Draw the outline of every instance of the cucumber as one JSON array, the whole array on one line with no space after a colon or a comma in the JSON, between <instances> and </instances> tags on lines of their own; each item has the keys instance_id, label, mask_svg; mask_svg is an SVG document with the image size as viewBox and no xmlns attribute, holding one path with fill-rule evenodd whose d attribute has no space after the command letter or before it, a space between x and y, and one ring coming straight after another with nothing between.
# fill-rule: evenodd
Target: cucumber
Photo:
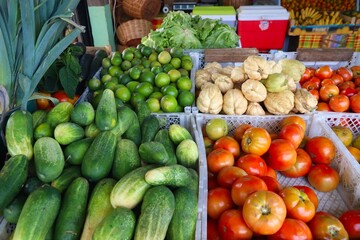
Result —
<instances>
[{"instance_id":1,"label":"cucumber","mask_svg":"<svg viewBox=\"0 0 360 240\"><path fill-rule=\"evenodd\" d=\"M55 139L48 137L44 137L37 140L34 145L34 159L36 174L38 178L42 181L46 183L50 182L56 179L62 172L64 168L65 162L63 153L59 143Z\"/></svg>"},{"instance_id":2,"label":"cucumber","mask_svg":"<svg viewBox=\"0 0 360 240\"><path fill-rule=\"evenodd\" d=\"M77 141L75 141L71 143L65 147L63 152L64 152L65 161L73 165L80 165L86 152L90 146L93 140L92 138L84 138Z\"/></svg>"},{"instance_id":3,"label":"cucumber","mask_svg":"<svg viewBox=\"0 0 360 240\"><path fill-rule=\"evenodd\" d=\"M35 141L42 137L53 137L53 130L50 125L50 124L46 122L42 122L44 123L41 123L34 129L33 136L35 140Z\"/></svg>"},{"instance_id":4,"label":"cucumber","mask_svg":"<svg viewBox=\"0 0 360 240\"><path fill-rule=\"evenodd\" d=\"M79 102L81 103L76 104L71 114L71 121L81 126L87 126L93 122L95 118L95 111L91 103L87 102Z\"/></svg>"},{"instance_id":5,"label":"cucumber","mask_svg":"<svg viewBox=\"0 0 360 240\"><path fill-rule=\"evenodd\" d=\"M147 142L153 141L155 136L159 130L160 128L160 124L158 119L154 115L150 115L145 118L141 126L142 138L142 143Z\"/></svg>"},{"instance_id":6,"label":"cucumber","mask_svg":"<svg viewBox=\"0 0 360 240\"><path fill-rule=\"evenodd\" d=\"M165 165L169 160L169 156L163 144L159 142L151 141L150 142L146 142L141 144L139 147L139 153L142 160L147 163L154 164L158 164Z\"/></svg>"},{"instance_id":7,"label":"cucumber","mask_svg":"<svg viewBox=\"0 0 360 240\"><path fill-rule=\"evenodd\" d=\"M155 167L151 165L146 165L148 166L143 166L136 169L130 172L118 181L111 192L110 200L113 207L115 208L120 207L124 207L132 209L138 205L142 200L146 192L146 191L152 186L145 181L145 176L146 172Z\"/></svg>"},{"instance_id":8,"label":"cucumber","mask_svg":"<svg viewBox=\"0 0 360 240\"><path fill-rule=\"evenodd\" d=\"M93 240L116 240L120 238L120 235L122 240L130 240L132 239L136 224L136 219L135 215L131 209L120 207L113 210L97 227L94 232Z\"/></svg>"},{"instance_id":9,"label":"cucumber","mask_svg":"<svg viewBox=\"0 0 360 240\"><path fill-rule=\"evenodd\" d=\"M141 161L140 156L138 150L138 148L135 143L130 140L126 139L122 139L117 142L116 146L115 155L112 168L112 174L113 178L118 179L120 179L128 173L137 168L141 166Z\"/></svg>"},{"instance_id":10,"label":"cucumber","mask_svg":"<svg viewBox=\"0 0 360 240\"><path fill-rule=\"evenodd\" d=\"M85 221L86 211L87 204L89 191L89 184L87 180L82 177L78 177L73 181L67 189L64 195L57 219L54 228L54 234L53 236L54 240L72 240L79 239L81 235L83 226Z\"/></svg>"},{"instance_id":11,"label":"cucumber","mask_svg":"<svg viewBox=\"0 0 360 240\"><path fill-rule=\"evenodd\" d=\"M97 181L105 177L110 173L113 162L115 152L116 144L116 138L114 134L109 131L105 131L99 133L95 138L86 152L81 165L81 169L82 175L90 181Z\"/></svg>"},{"instance_id":12,"label":"cucumber","mask_svg":"<svg viewBox=\"0 0 360 240\"><path fill-rule=\"evenodd\" d=\"M187 168L181 165L177 164L175 165L163 166L152 169L148 171L145 175L145 180L148 184L153 185L165 185L173 187L183 187L188 186L191 182L191 180L192 176Z\"/></svg>"},{"instance_id":13,"label":"cucumber","mask_svg":"<svg viewBox=\"0 0 360 240\"><path fill-rule=\"evenodd\" d=\"M188 168L188 170L190 173L192 177L191 178L191 182L187 187L193 190L198 196L199 190L199 175L197 171L192 168Z\"/></svg>"},{"instance_id":14,"label":"cucumber","mask_svg":"<svg viewBox=\"0 0 360 240\"><path fill-rule=\"evenodd\" d=\"M95 122L97 126L101 131L110 130L115 127L115 126L117 122L117 111L116 107L115 98L113 91L109 89L105 89L102 94L101 98L97 107L95 117Z\"/></svg>"},{"instance_id":15,"label":"cucumber","mask_svg":"<svg viewBox=\"0 0 360 240\"><path fill-rule=\"evenodd\" d=\"M145 195L143 202L141 206L141 213L139 217L135 232L134 240L156 240L165 239L167 230L174 213L175 207L175 198L171 190L165 186L157 186L148 190Z\"/></svg>"},{"instance_id":16,"label":"cucumber","mask_svg":"<svg viewBox=\"0 0 360 240\"><path fill-rule=\"evenodd\" d=\"M13 240L36 239L45 239L48 232L55 221L57 215L59 211L61 202L61 196L59 192L54 188L48 185L44 185L37 189L29 195L24 205L16 226L14 234Z\"/></svg>"},{"instance_id":17,"label":"cucumber","mask_svg":"<svg viewBox=\"0 0 360 240\"><path fill-rule=\"evenodd\" d=\"M146 117L150 116L151 114L150 108L149 108L148 104L144 101L138 101L136 105L135 106L135 111L137 115L139 123L142 125Z\"/></svg>"},{"instance_id":18,"label":"cucumber","mask_svg":"<svg viewBox=\"0 0 360 240\"><path fill-rule=\"evenodd\" d=\"M65 122L67 123L61 123L56 126L54 130L54 137L59 144L63 145L67 145L83 138L85 134L84 129L79 125L75 123L69 122Z\"/></svg>"},{"instance_id":19,"label":"cucumber","mask_svg":"<svg viewBox=\"0 0 360 240\"><path fill-rule=\"evenodd\" d=\"M80 166L71 166L64 168L64 169L61 174L61 175L51 182L51 186L52 186L57 189L60 193L64 192L75 179L81 176L81 170Z\"/></svg>"},{"instance_id":20,"label":"cucumber","mask_svg":"<svg viewBox=\"0 0 360 240\"><path fill-rule=\"evenodd\" d=\"M4 165L0 171L0 211L9 205L20 191L24 183L26 182L28 174L29 162L25 155L15 155L6 161Z\"/></svg>"},{"instance_id":21,"label":"cucumber","mask_svg":"<svg viewBox=\"0 0 360 240\"><path fill-rule=\"evenodd\" d=\"M138 147L141 143L141 126L139 122L137 117L134 117L133 121L130 126L124 133L122 137L127 139L132 140Z\"/></svg>"},{"instance_id":22,"label":"cucumber","mask_svg":"<svg viewBox=\"0 0 360 240\"><path fill-rule=\"evenodd\" d=\"M176 148L176 156L179 164L183 165L183 166L195 169L199 168L198 167L198 162L199 154L197 145L193 140L189 139L184 139L186 140L181 141Z\"/></svg>"},{"instance_id":23,"label":"cucumber","mask_svg":"<svg viewBox=\"0 0 360 240\"><path fill-rule=\"evenodd\" d=\"M104 178L97 183L92 191L87 208L87 212L83 230L80 240L87 240L92 239L93 233L96 228L99 224L113 209L113 208L110 202L110 195L112 190L116 183L116 180L109 178Z\"/></svg>"},{"instance_id":24,"label":"cucumber","mask_svg":"<svg viewBox=\"0 0 360 240\"><path fill-rule=\"evenodd\" d=\"M174 213L168 228L167 235L167 239L172 240L194 240L195 236L197 217L197 211L198 207L197 200L198 202L197 195L193 190L185 187L181 187L176 189L174 193L175 199L175 208Z\"/></svg>"},{"instance_id":25,"label":"cucumber","mask_svg":"<svg viewBox=\"0 0 360 240\"><path fill-rule=\"evenodd\" d=\"M177 160L175 152L176 151L174 143L171 140L167 129L160 129L155 136L154 141L159 142L163 144L169 157L169 161L166 164L166 165L170 165L177 164Z\"/></svg>"},{"instance_id":26,"label":"cucumber","mask_svg":"<svg viewBox=\"0 0 360 240\"><path fill-rule=\"evenodd\" d=\"M52 128L55 128L58 124L62 123L67 122L70 120L71 113L74 107L71 103L67 102L61 102L56 105L49 111L47 115L46 122L48 122Z\"/></svg>"},{"instance_id":27,"label":"cucumber","mask_svg":"<svg viewBox=\"0 0 360 240\"><path fill-rule=\"evenodd\" d=\"M27 179L24 186L23 185L23 190L26 195L28 195L36 189L41 186L45 184L36 177L37 176L32 176Z\"/></svg>"},{"instance_id":28,"label":"cucumber","mask_svg":"<svg viewBox=\"0 0 360 240\"><path fill-rule=\"evenodd\" d=\"M4 218L7 222L16 224L17 222L23 207L27 197L24 193L20 192L14 199L3 211L3 216Z\"/></svg>"},{"instance_id":29,"label":"cucumber","mask_svg":"<svg viewBox=\"0 0 360 240\"><path fill-rule=\"evenodd\" d=\"M33 123L33 129L34 129L40 124L44 122L45 122L47 114L48 113L44 110L37 110L32 113Z\"/></svg>"},{"instance_id":30,"label":"cucumber","mask_svg":"<svg viewBox=\"0 0 360 240\"><path fill-rule=\"evenodd\" d=\"M190 139L193 140L193 139L189 131L184 127L178 124L171 124L169 128L169 134L170 138L176 146L181 142L186 139Z\"/></svg>"},{"instance_id":31,"label":"cucumber","mask_svg":"<svg viewBox=\"0 0 360 240\"><path fill-rule=\"evenodd\" d=\"M88 138L94 138L101 132L99 128L98 128L94 122L89 125L85 127L85 137Z\"/></svg>"},{"instance_id":32,"label":"cucumber","mask_svg":"<svg viewBox=\"0 0 360 240\"><path fill-rule=\"evenodd\" d=\"M121 137L129 128L134 122L134 121L138 121L136 113L130 108L126 106L123 106L119 108L117 112L117 122L116 126L110 131L114 133L118 140L122 138Z\"/></svg>"},{"instance_id":33,"label":"cucumber","mask_svg":"<svg viewBox=\"0 0 360 240\"><path fill-rule=\"evenodd\" d=\"M7 121L5 129L5 136L7 149L10 156L13 156L21 154L25 155L29 160L33 158L33 119L31 113L27 111L17 110L12 113Z\"/></svg>"}]
</instances>

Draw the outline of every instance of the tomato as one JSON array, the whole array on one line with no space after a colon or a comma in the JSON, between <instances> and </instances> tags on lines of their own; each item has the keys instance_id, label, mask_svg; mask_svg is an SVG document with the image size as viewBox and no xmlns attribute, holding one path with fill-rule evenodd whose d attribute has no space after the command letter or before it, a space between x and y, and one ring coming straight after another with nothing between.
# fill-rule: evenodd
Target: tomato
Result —
<instances>
[{"instance_id":1,"label":"tomato","mask_svg":"<svg viewBox=\"0 0 360 240\"><path fill-rule=\"evenodd\" d=\"M266 183L268 190L273 192L278 193L282 188L282 187L278 180L272 177L268 176L260 176L261 179Z\"/></svg>"},{"instance_id":2,"label":"tomato","mask_svg":"<svg viewBox=\"0 0 360 240\"><path fill-rule=\"evenodd\" d=\"M334 84L328 84L323 86L322 86L319 91L319 96L322 101L328 102L331 97L339 94L340 91L338 87Z\"/></svg>"},{"instance_id":3,"label":"tomato","mask_svg":"<svg viewBox=\"0 0 360 240\"><path fill-rule=\"evenodd\" d=\"M344 67L339 67L336 71L337 74L341 75L344 81L351 81L353 77L353 73L350 68Z\"/></svg>"},{"instance_id":4,"label":"tomato","mask_svg":"<svg viewBox=\"0 0 360 240\"><path fill-rule=\"evenodd\" d=\"M215 188L219 186L218 182L217 181L217 175L213 174L215 173L209 172L208 173L208 190L214 189Z\"/></svg>"},{"instance_id":5,"label":"tomato","mask_svg":"<svg viewBox=\"0 0 360 240\"><path fill-rule=\"evenodd\" d=\"M355 66L357 65L350 67L350 71L351 70L353 74L353 78L358 78L356 77L360 76L360 66Z\"/></svg>"},{"instance_id":6,"label":"tomato","mask_svg":"<svg viewBox=\"0 0 360 240\"><path fill-rule=\"evenodd\" d=\"M345 81L347 82L344 82L338 85L338 87L340 91L348 88L354 88L356 87L354 82L350 81Z\"/></svg>"},{"instance_id":7,"label":"tomato","mask_svg":"<svg viewBox=\"0 0 360 240\"><path fill-rule=\"evenodd\" d=\"M319 201L316 193L312 188L304 185L295 185L292 187L294 187L307 194L308 197L313 204L314 204L315 208L316 209L317 209Z\"/></svg>"},{"instance_id":8,"label":"tomato","mask_svg":"<svg viewBox=\"0 0 360 240\"><path fill-rule=\"evenodd\" d=\"M329 84L334 84L335 86L335 81L331 78L325 78L327 79L323 79L321 82L321 87Z\"/></svg>"},{"instance_id":9,"label":"tomato","mask_svg":"<svg viewBox=\"0 0 360 240\"><path fill-rule=\"evenodd\" d=\"M279 195L275 193L270 191L265 191L263 190L252 193L246 200L243 206L243 216L244 220L251 230L255 233L265 235L270 235L276 233L281 227L286 217L286 206L283 200Z\"/></svg>"},{"instance_id":10,"label":"tomato","mask_svg":"<svg viewBox=\"0 0 360 240\"><path fill-rule=\"evenodd\" d=\"M360 93L358 93L356 94L351 97L350 98L350 107L352 111L356 113L360 113Z\"/></svg>"},{"instance_id":11,"label":"tomato","mask_svg":"<svg viewBox=\"0 0 360 240\"><path fill-rule=\"evenodd\" d=\"M313 163L319 163L330 164L335 157L336 151L335 153L336 149L334 144L329 138L322 136L316 136L309 139L308 140L306 146L305 144L305 149L308 154L309 154L311 158Z\"/></svg>"},{"instance_id":12,"label":"tomato","mask_svg":"<svg viewBox=\"0 0 360 240\"><path fill-rule=\"evenodd\" d=\"M349 239L360 239L360 210L347 210L349 211L345 211L339 218L339 219L342 223L344 226L346 230L349 235Z\"/></svg>"},{"instance_id":13,"label":"tomato","mask_svg":"<svg viewBox=\"0 0 360 240\"><path fill-rule=\"evenodd\" d=\"M77 101L79 97L80 96L76 94L73 98L68 97L68 96L64 90L60 90L52 94L52 98L53 97L59 100L59 102L68 102L72 104L75 104L76 100Z\"/></svg>"},{"instance_id":14,"label":"tomato","mask_svg":"<svg viewBox=\"0 0 360 240\"><path fill-rule=\"evenodd\" d=\"M349 237L347 231L346 231L344 226L339 219L329 213L323 212L321 211L316 213L314 217L308 224L309 227L312 233L313 239L326 239L339 240L348 239Z\"/></svg>"},{"instance_id":15,"label":"tomato","mask_svg":"<svg viewBox=\"0 0 360 240\"><path fill-rule=\"evenodd\" d=\"M235 162L235 164L236 166L242 168L247 174L252 175L258 176L262 176L266 175L267 171L267 166L265 160L261 157L255 154L247 154L242 156Z\"/></svg>"},{"instance_id":16,"label":"tomato","mask_svg":"<svg viewBox=\"0 0 360 240\"><path fill-rule=\"evenodd\" d=\"M330 166L326 164L316 164L310 168L310 170L307 176L307 178L311 186L312 186L317 190L323 192L328 192L334 190L338 186L340 178L338 172L335 170Z\"/></svg>"},{"instance_id":17,"label":"tomato","mask_svg":"<svg viewBox=\"0 0 360 240\"><path fill-rule=\"evenodd\" d=\"M226 210L233 208L234 204L232 200L230 190L229 190L225 188L218 187L218 188L213 189L208 192L208 197L207 210L208 216L214 219L218 219L222 213Z\"/></svg>"},{"instance_id":18,"label":"tomato","mask_svg":"<svg viewBox=\"0 0 360 240\"><path fill-rule=\"evenodd\" d=\"M304 150L300 148L298 148L297 150L296 148L297 157L296 162L290 169L283 171L281 171L281 174L287 177L295 178L305 176L309 171L312 165L312 162L310 157L308 153Z\"/></svg>"},{"instance_id":19,"label":"tomato","mask_svg":"<svg viewBox=\"0 0 360 240\"><path fill-rule=\"evenodd\" d=\"M218 118L212 118L214 119L210 119L206 124L205 127L206 137L207 135L210 139L215 141L216 140L228 134L229 128L227 123L224 119Z\"/></svg>"},{"instance_id":20,"label":"tomato","mask_svg":"<svg viewBox=\"0 0 360 240\"><path fill-rule=\"evenodd\" d=\"M247 175L247 174L243 169L236 166L228 166L221 169L217 176L217 182L219 186L230 189L234 181L239 177Z\"/></svg>"},{"instance_id":21,"label":"tomato","mask_svg":"<svg viewBox=\"0 0 360 240\"><path fill-rule=\"evenodd\" d=\"M304 69L306 70L305 71L300 80L300 84L308 80L312 77L314 76L315 70L316 69L308 67Z\"/></svg>"},{"instance_id":22,"label":"tomato","mask_svg":"<svg viewBox=\"0 0 360 240\"><path fill-rule=\"evenodd\" d=\"M215 149L208 154L207 158L207 162L208 168L210 172L217 173L224 167L229 166L233 166L235 161L234 158L233 154L229 151L228 150L219 148L220 149Z\"/></svg>"},{"instance_id":23,"label":"tomato","mask_svg":"<svg viewBox=\"0 0 360 240\"><path fill-rule=\"evenodd\" d=\"M246 130L252 127L250 124L243 123L236 127L236 129L234 131L234 137L238 142L240 144L242 140L243 135Z\"/></svg>"},{"instance_id":24,"label":"tomato","mask_svg":"<svg viewBox=\"0 0 360 240\"><path fill-rule=\"evenodd\" d=\"M285 126L280 129L279 138L288 140L294 147L295 149L298 148L304 137L305 133L304 129L298 124L294 123L293 124L289 124Z\"/></svg>"},{"instance_id":25,"label":"tomato","mask_svg":"<svg viewBox=\"0 0 360 240\"><path fill-rule=\"evenodd\" d=\"M278 231L274 234L267 237L268 240L311 240L312 238L312 234L309 227L302 221L300 220L290 218L286 218L282 226L279 231Z\"/></svg>"},{"instance_id":26,"label":"tomato","mask_svg":"<svg viewBox=\"0 0 360 240\"><path fill-rule=\"evenodd\" d=\"M333 70L330 66L326 65L320 67L315 70L315 74L314 75L319 78L321 79L330 78L331 78L332 74L333 74Z\"/></svg>"},{"instance_id":27,"label":"tomato","mask_svg":"<svg viewBox=\"0 0 360 240\"><path fill-rule=\"evenodd\" d=\"M358 92L356 89L352 88L347 88L342 90L341 89L340 94L345 95L348 97L350 97L354 95Z\"/></svg>"},{"instance_id":28,"label":"tomato","mask_svg":"<svg viewBox=\"0 0 360 240\"><path fill-rule=\"evenodd\" d=\"M320 96L319 95L319 91L315 89L313 89L309 91L315 98L317 101L319 100Z\"/></svg>"},{"instance_id":29,"label":"tomato","mask_svg":"<svg viewBox=\"0 0 360 240\"><path fill-rule=\"evenodd\" d=\"M344 82L344 80L342 76L336 73L334 74L333 74L331 78L336 86L337 85L338 85Z\"/></svg>"},{"instance_id":30,"label":"tomato","mask_svg":"<svg viewBox=\"0 0 360 240\"><path fill-rule=\"evenodd\" d=\"M269 166L267 166L267 171L266 176L269 176L275 179L277 179L277 174L275 170Z\"/></svg>"},{"instance_id":31,"label":"tomato","mask_svg":"<svg viewBox=\"0 0 360 240\"><path fill-rule=\"evenodd\" d=\"M275 139L277 140L273 140L267 153L265 158L267 165L268 165L274 169L274 170L283 171L290 169L296 162L297 153L290 141L283 139Z\"/></svg>"},{"instance_id":32,"label":"tomato","mask_svg":"<svg viewBox=\"0 0 360 240\"><path fill-rule=\"evenodd\" d=\"M253 233L246 224L242 216L242 211L237 209L229 209L222 213L219 219L218 224L218 231L221 237L221 239L252 239Z\"/></svg>"},{"instance_id":33,"label":"tomato","mask_svg":"<svg viewBox=\"0 0 360 240\"><path fill-rule=\"evenodd\" d=\"M347 146L347 148L348 150L355 159L356 161L360 163L360 150L358 148L351 146Z\"/></svg>"},{"instance_id":34,"label":"tomato","mask_svg":"<svg viewBox=\"0 0 360 240\"><path fill-rule=\"evenodd\" d=\"M356 87L359 87L360 85L360 76L359 76L357 77L353 80L353 81Z\"/></svg>"},{"instance_id":35,"label":"tomato","mask_svg":"<svg viewBox=\"0 0 360 240\"><path fill-rule=\"evenodd\" d=\"M205 144L206 155L208 155L213 149L213 147L214 141L209 138L206 135L204 138L203 136L204 146Z\"/></svg>"},{"instance_id":36,"label":"tomato","mask_svg":"<svg viewBox=\"0 0 360 240\"><path fill-rule=\"evenodd\" d=\"M339 112L345 112L349 110L350 106L350 102L349 98L345 95L339 94L340 95L332 96L329 101L329 106L332 111Z\"/></svg>"},{"instance_id":37,"label":"tomato","mask_svg":"<svg viewBox=\"0 0 360 240\"><path fill-rule=\"evenodd\" d=\"M51 105L51 101L49 99L43 98L38 98L40 99L36 99L37 109L42 110L48 110ZM50 97L51 95L50 93L40 92L35 93L42 96Z\"/></svg>"},{"instance_id":38,"label":"tomato","mask_svg":"<svg viewBox=\"0 0 360 240\"><path fill-rule=\"evenodd\" d=\"M207 218L207 240L220 240L220 235L218 229L218 224L217 220L211 218Z\"/></svg>"},{"instance_id":39,"label":"tomato","mask_svg":"<svg viewBox=\"0 0 360 240\"><path fill-rule=\"evenodd\" d=\"M315 110L320 111L331 111L330 107L329 107L328 103L324 102L318 102L317 109Z\"/></svg>"},{"instance_id":40,"label":"tomato","mask_svg":"<svg viewBox=\"0 0 360 240\"><path fill-rule=\"evenodd\" d=\"M241 143L242 150L246 153L251 153L256 154L260 156L267 152L270 146L271 142L271 138L269 133L264 128L256 127L251 127L244 132Z\"/></svg>"},{"instance_id":41,"label":"tomato","mask_svg":"<svg viewBox=\"0 0 360 240\"><path fill-rule=\"evenodd\" d=\"M314 205L310 200L307 195L307 194L294 187L284 187L279 193L279 197L280 195L283 199L287 209L287 216L296 219L301 220L305 222L309 221L314 217L316 209Z\"/></svg>"},{"instance_id":42,"label":"tomato","mask_svg":"<svg viewBox=\"0 0 360 240\"><path fill-rule=\"evenodd\" d=\"M306 130L306 124L305 120L301 117L297 115L291 115L286 117L280 121L280 128L282 128L287 125L293 123L299 124L303 129L305 133Z\"/></svg>"},{"instance_id":43,"label":"tomato","mask_svg":"<svg viewBox=\"0 0 360 240\"><path fill-rule=\"evenodd\" d=\"M304 82L302 86L302 88L303 88L309 91L311 90L315 90L319 89L320 86L318 85L316 84L318 83L312 82L310 80L305 82Z\"/></svg>"},{"instance_id":44,"label":"tomato","mask_svg":"<svg viewBox=\"0 0 360 240\"><path fill-rule=\"evenodd\" d=\"M242 207L247 197L252 193L259 190L267 190L267 186L265 182L260 178L256 176L250 175L245 175L247 176L238 177L240 178L236 179L231 188L231 196L233 201L236 205Z\"/></svg>"},{"instance_id":45,"label":"tomato","mask_svg":"<svg viewBox=\"0 0 360 240\"><path fill-rule=\"evenodd\" d=\"M317 77L313 77L308 81L315 83L316 88L314 89L319 89L321 85L321 79L320 79Z\"/></svg>"},{"instance_id":46,"label":"tomato","mask_svg":"<svg viewBox=\"0 0 360 240\"><path fill-rule=\"evenodd\" d=\"M239 157L240 153L240 147L238 142L233 137L229 136L224 136L215 141L214 146L213 144L213 149L217 149L220 148L225 149L231 152L235 158Z\"/></svg>"}]
</instances>

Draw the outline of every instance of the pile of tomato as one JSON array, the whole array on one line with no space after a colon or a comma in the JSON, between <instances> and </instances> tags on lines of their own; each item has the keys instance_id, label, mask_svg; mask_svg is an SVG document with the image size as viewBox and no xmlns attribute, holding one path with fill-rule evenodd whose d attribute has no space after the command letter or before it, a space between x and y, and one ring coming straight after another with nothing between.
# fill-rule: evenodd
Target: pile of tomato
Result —
<instances>
[{"instance_id":1,"label":"pile of tomato","mask_svg":"<svg viewBox=\"0 0 360 240\"><path fill-rule=\"evenodd\" d=\"M300 81L301 87L306 89L318 99L318 106L317 111L351 112L360 113L360 66L345 67L341 67L334 69L327 65L316 68L307 67Z\"/></svg>"},{"instance_id":2,"label":"pile of tomato","mask_svg":"<svg viewBox=\"0 0 360 240\"><path fill-rule=\"evenodd\" d=\"M44 110L48 111L54 107L54 104L50 98L54 98L55 99L59 102L70 102L71 104L75 104L77 100L78 100L80 96L77 94L72 98L69 97L64 90L59 90L53 93L41 92L36 93L40 96L36 99L36 101L37 109Z\"/></svg>"},{"instance_id":3,"label":"pile of tomato","mask_svg":"<svg viewBox=\"0 0 360 240\"><path fill-rule=\"evenodd\" d=\"M245 123L238 125L231 136L229 132L229 128L225 119L217 118L209 120L204 126L203 131L207 157L208 174L207 235L207 240L224 239L286 239L337 239L360 238L360 211L352 210L344 212L342 216L338 218L330 213L318 209L319 200L316 192L329 192L335 190L339 183L339 173L330 166L336 154L336 148L330 139L323 136L307 137L306 132L306 121L298 115L292 115L284 118L280 123L280 131L276 133L269 133L266 129ZM304 178L312 187L302 185L282 187L278 179L279 174L289 178Z\"/></svg>"}]
</instances>

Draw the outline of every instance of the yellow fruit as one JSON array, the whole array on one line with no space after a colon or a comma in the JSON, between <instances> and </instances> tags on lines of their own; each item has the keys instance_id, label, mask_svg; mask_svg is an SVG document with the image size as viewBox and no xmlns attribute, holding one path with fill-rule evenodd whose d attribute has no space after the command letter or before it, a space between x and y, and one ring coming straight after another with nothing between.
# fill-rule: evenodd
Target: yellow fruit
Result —
<instances>
[{"instance_id":1,"label":"yellow fruit","mask_svg":"<svg viewBox=\"0 0 360 240\"><path fill-rule=\"evenodd\" d=\"M344 126L333 126L331 128L337 136L339 139L346 147L351 145L353 138L353 137L352 133L350 129Z\"/></svg>"},{"instance_id":2,"label":"yellow fruit","mask_svg":"<svg viewBox=\"0 0 360 240\"><path fill-rule=\"evenodd\" d=\"M164 50L165 51L160 52L157 58L158 58L158 62L162 63L160 64L165 64L170 63L171 59L171 56L169 52Z\"/></svg>"}]
</instances>

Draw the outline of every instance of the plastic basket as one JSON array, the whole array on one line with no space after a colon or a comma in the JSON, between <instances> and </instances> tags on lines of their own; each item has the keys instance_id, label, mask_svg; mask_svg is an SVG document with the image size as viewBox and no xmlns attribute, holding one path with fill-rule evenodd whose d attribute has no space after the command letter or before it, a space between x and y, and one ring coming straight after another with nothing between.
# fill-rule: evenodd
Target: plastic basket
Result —
<instances>
[{"instance_id":1,"label":"plastic basket","mask_svg":"<svg viewBox=\"0 0 360 240\"><path fill-rule=\"evenodd\" d=\"M360 174L353 170L351 161L347 158L343 157L342 149L337 146L336 158L333 162L334 167L339 170L341 181L337 189L327 193L316 191L319 200L318 211L326 211L338 217L345 211L348 210L354 206L353 201L358 198L357 193L353 188L349 186L349 181L354 181L359 182ZM253 126L265 128L268 132L273 133L280 131L280 121L289 115L268 115L259 117L257 116L246 116L199 114L196 114L196 125L201 139L203 136L201 130L203 125L205 125L210 119L217 118L222 118L228 123L229 129L229 135L233 135L234 131L238 125L245 123L251 124ZM306 135L310 137L319 136L324 136L331 137L332 135L328 128L313 119L314 114L308 115L305 114L300 116L306 121L307 127ZM297 178L288 178L278 173L278 181L283 187L287 186L300 185L311 186L305 177ZM201 239L207 239L207 213L207 198L205 198L203 204L202 234ZM207 166L205 165L206 172L203 181L206 197L208 192ZM201 161L206 162L206 155L203 140L201 146L203 148L201 157L205 159ZM344 169L342 165L347 165L348 167Z\"/></svg>"}]
</instances>

